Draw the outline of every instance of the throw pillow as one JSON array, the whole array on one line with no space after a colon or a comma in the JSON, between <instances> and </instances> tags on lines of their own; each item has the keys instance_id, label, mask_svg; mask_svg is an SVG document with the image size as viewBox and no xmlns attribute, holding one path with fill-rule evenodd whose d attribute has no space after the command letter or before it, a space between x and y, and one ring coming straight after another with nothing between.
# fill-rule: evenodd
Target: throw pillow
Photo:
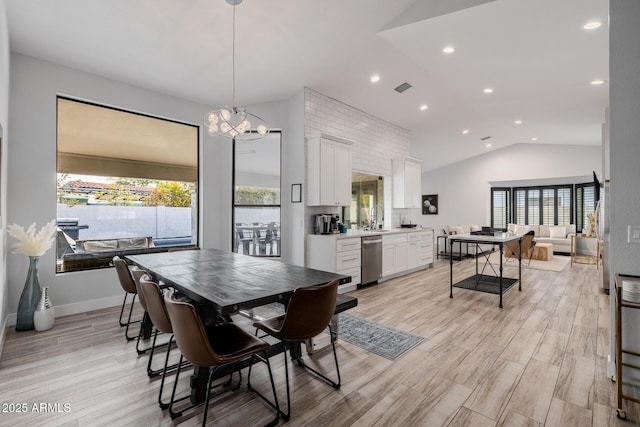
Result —
<instances>
[{"instance_id":1,"label":"throw pillow","mask_svg":"<svg viewBox=\"0 0 640 427\"><path fill-rule=\"evenodd\" d=\"M539 233L537 237L550 237L550 233L549 226L547 225L540 225L539 228Z\"/></svg>"},{"instance_id":2,"label":"throw pillow","mask_svg":"<svg viewBox=\"0 0 640 427\"><path fill-rule=\"evenodd\" d=\"M464 232L463 227L459 225L455 225L457 226L449 226L450 232L452 232L452 234L463 234Z\"/></svg>"},{"instance_id":3,"label":"throw pillow","mask_svg":"<svg viewBox=\"0 0 640 427\"><path fill-rule=\"evenodd\" d=\"M552 226L550 227L549 228L550 234L550 238L565 238L567 233L566 232L566 227L564 226Z\"/></svg>"},{"instance_id":4,"label":"throw pillow","mask_svg":"<svg viewBox=\"0 0 640 427\"><path fill-rule=\"evenodd\" d=\"M481 231L481 227L478 225L473 224L468 227L470 227L470 231Z\"/></svg>"},{"instance_id":5,"label":"throw pillow","mask_svg":"<svg viewBox=\"0 0 640 427\"><path fill-rule=\"evenodd\" d=\"M517 225L513 223L509 223L507 229L508 232L513 233L515 234L517 230Z\"/></svg>"},{"instance_id":6,"label":"throw pillow","mask_svg":"<svg viewBox=\"0 0 640 427\"><path fill-rule=\"evenodd\" d=\"M527 225L517 225L516 227L516 231L515 233L519 235L523 235L527 233L530 229L531 228Z\"/></svg>"}]
</instances>

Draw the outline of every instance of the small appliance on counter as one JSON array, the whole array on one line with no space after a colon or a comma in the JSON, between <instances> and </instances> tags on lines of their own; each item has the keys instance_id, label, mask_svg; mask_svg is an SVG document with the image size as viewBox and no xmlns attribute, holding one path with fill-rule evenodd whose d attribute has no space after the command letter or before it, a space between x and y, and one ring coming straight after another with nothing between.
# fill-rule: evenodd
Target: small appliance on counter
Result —
<instances>
[{"instance_id":1,"label":"small appliance on counter","mask_svg":"<svg viewBox=\"0 0 640 427\"><path fill-rule=\"evenodd\" d=\"M339 215L335 214L315 214L314 217L314 234L331 234L340 232L339 227Z\"/></svg>"}]
</instances>

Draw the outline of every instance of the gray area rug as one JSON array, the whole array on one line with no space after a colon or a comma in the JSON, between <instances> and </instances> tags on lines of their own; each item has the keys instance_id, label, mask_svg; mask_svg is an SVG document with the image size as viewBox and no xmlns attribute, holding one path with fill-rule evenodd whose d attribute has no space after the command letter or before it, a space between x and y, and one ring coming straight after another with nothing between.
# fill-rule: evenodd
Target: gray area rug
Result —
<instances>
[{"instance_id":1,"label":"gray area rug","mask_svg":"<svg viewBox=\"0 0 640 427\"><path fill-rule=\"evenodd\" d=\"M346 341L368 351L376 354L391 360L395 360L403 354L416 346L422 342L424 338L359 317L348 313L340 313L339 318L338 339Z\"/></svg>"}]
</instances>

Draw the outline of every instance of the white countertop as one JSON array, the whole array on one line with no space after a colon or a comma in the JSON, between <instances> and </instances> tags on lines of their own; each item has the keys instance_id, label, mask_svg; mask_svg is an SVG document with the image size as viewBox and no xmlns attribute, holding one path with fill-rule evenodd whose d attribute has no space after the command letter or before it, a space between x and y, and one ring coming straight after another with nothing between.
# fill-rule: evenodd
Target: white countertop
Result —
<instances>
[{"instance_id":1,"label":"white countertop","mask_svg":"<svg viewBox=\"0 0 640 427\"><path fill-rule=\"evenodd\" d=\"M425 231L433 231L433 228L424 228L417 227L413 228L403 228L387 229L367 231L359 230L347 230L347 233L323 234L309 234L313 236L323 237L327 237L339 239L343 239L356 237L393 234L418 232Z\"/></svg>"}]
</instances>

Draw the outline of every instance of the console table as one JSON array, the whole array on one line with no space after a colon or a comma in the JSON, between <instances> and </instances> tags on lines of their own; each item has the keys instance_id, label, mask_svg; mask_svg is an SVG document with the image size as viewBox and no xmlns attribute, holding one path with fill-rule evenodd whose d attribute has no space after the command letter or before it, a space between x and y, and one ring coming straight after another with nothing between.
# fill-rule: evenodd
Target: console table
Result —
<instances>
[{"instance_id":1,"label":"console table","mask_svg":"<svg viewBox=\"0 0 640 427\"><path fill-rule=\"evenodd\" d=\"M599 269L600 249L600 243L597 237L578 234L579 235L571 235L570 263L572 268L574 263L581 264L595 264L597 269ZM594 239L596 247L596 255L581 255L577 254L577 245L578 239Z\"/></svg>"}]
</instances>

